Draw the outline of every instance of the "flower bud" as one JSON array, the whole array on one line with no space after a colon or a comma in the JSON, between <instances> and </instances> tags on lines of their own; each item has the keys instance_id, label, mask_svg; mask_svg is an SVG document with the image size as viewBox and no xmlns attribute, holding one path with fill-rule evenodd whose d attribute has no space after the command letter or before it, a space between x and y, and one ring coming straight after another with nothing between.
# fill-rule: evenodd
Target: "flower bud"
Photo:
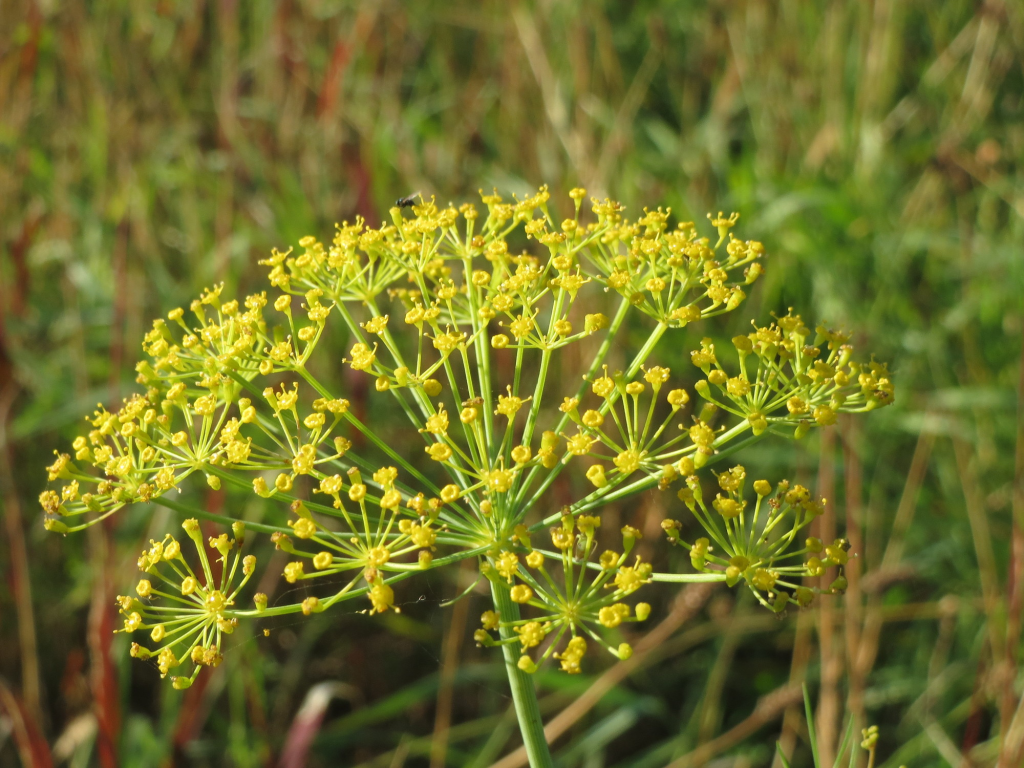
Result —
<instances>
[{"instance_id":1,"label":"flower bud","mask_svg":"<svg viewBox=\"0 0 1024 768\"><path fill-rule=\"evenodd\" d=\"M314 556L312 560L315 570L323 570L329 568L333 563L333 554L327 551L323 551Z\"/></svg>"},{"instance_id":2,"label":"flower bud","mask_svg":"<svg viewBox=\"0 0 1024 768\"><path fill-rule=\"evenodd\" d=\"M530 460L532 453L528 445L519 445L512 450L511 455L513 461L517 464L524 464Z\"/></svg>"},{"instance_id":3,"label":"flower bud","mask_svg":"<svg viewBox=\"0 0 1024 768\"><path fill-rule=\"evenodd\" d=\"M748 414L747 419L751 426L754 435L759 436L767 430L768 424L767 420L763 414L759 412L755 412Z\"/></svg>"},{"instance_id":4,"label":"flower bud","mask_svg":"<svg viewBox=\"0 0 1024 768\"><path fill-rule=\"evenodd\" d=\"M536 664L527 654L520 657L517 663L517 667L522 671L528 674L532 674L536 672L537 668Z\"/></svg>"},{"instance_id":5,"label":"flower bud","mask_svg":"<svg viewBox=\"0 0 1024 768\"><path fill-rule=\"evenodd\" d=\"M794 596L797 602L800 607L808 607L812 602L814 597L814 593L811 589L804 587L799 587L794 591Z\"/></svg>"},{"instance_id":6,"label":"flower bud","mask_svg":"<svg viewBox=\"0 0 1024 768\"><path fill-rule=\"evenodd\" d=\"M726 582L729 587L735 586L743 572L735 566L731 565L726 570Z\"/></svg>"},{"instance_id":7,"label":"flower bud","mask_svg":"<svg viewBox=\"0 0 1024 768\"><path fill-rule=\"evenodd\" d=\"M603 313L585 314L584 332L590 334L608 327L610 323L609 319Z\"/></svg>"},{"instance_id":8,"label":"flower bud","mask_svg":"<svg viewBox=\"0 0 1024 768\"><path fill-rule=\"evenodd\" d=\"M45 530L62 534L67 534L69 530L68 526L59 520L54 518L46 518L44 521L44 526Z\"/></svg>"},{"instance_id":9,"label":"flower bud","mask_svg":"<svg viewBox=\"0 0 1024 768\"><path fill-rule=\"evenodd\" d=\"M671 317L679 322L680 327L685 327L688 323L700 320L701 316L701 311L696 305L688 305L677 309L673 312Z\"/></svg>"},{"instance_id":10,"label":"flower bud","mask_svg":"<svg viewBox=\"0 0 1024 768\"><path fill-rule=\"evenodd\" d=\"M310 596L302 601L301 608L304 615L308 616L314 613L322 612L324 609L318 598L314 596Z\"/></svg>"},{"instance_id":11,"label":"flower bud","mask_svg":"<svg viewBox=\"0 0 1024 768\"><path fill-rule=\"evenodd\" d=\"M586 476L596 488L601 488L607 485L607 480L605 476L604 468L601 464L596 464L587 469Z\"/></svg>"},{"instance_id":12,"label":"flower bud","mask_svg":"<svg viewBox=\"0 0 1024 768\"><path fill-rule=\"evenodd\" d=\"M290 584L294 584L298 580L304 577L304 563L300 561L294 561L287 564L283 571L284 579Z\"/></svg>"},{"instance_id":13,"label":"flower bud","mask_svg":"<svg viewBox=\"0 0 1024 768\"><path fill-rule=\"evenodd\" d=\"M777 614L782 613L786 608L790 599L789 593L785 592L779 592L772 604L772 610Z\"/></svg>"},{"instance_id":14,"label":"flower bud","mask_svg":"<svg viewBox=\"0 0 1024 768\"><path fill-rule=\"evenodd\" d=\"M837 416L834 410L828 406L822 405L815 408L813 415L815 422L820 426L830 426L836 423Z\"/></svg>"},{"instance_id":15,"label":"flower bud","mask_svg":"<svg viewBox=\"0 0 1024 768\"><path fill-rule=\"evenodd\" d=\"M741 354L751 352L753 348L753 344L749 337L744 335L739 335L732 338L732 343Z\"/></svg>"},{"instance_id":16,"label":"flower bud","mask_svg":"<svg viewBox=\"0 0 1024 768\"><path fill-rule=\"evenodd\" d=\"M848 562L849 556L846 550L842 545L842 540L838 540L832 545L824 548L828 559L833 563L839 565L844 565Z\"/></svg>"},{"instance_id":17,"label":"flower bud","mask_svg":"<svg viewBox=\"0 0 1024 768\"><path fill-rule=\"evenodd\" d=\"M695 570L702 572L705 568L707 554L710 550L710 543L708 538L702 537L695 541L690 550L690 555L691 563Z\"/></svg>"},{"instance_id":18,"label":"flower bud","mask_svg":"<svg viewBox=\"0 0 1024 768\"><path fill-rule=\"evenodd\" d=\"M517 584L510 589L510 597L512 601L520 604L529 602L533 595L533 593L530 587L524 584Z\"/></svg>"},{"instance_id":19,"label":"flower bud","mask_svg":"<svg viewBox=\"0 0 1024 768\"><path fill-rule=\"evenodd\" d=\"M168 562L176 559L181 556L181 551L180 544L173 538L165 544L162 555L163 561Z\"/></svg>"},{"instance_id":20,"label":"flower bud","mask_svg":"<svg viewBox=\"0 0 1024 768\"><path fill-rule=\"evenodd\" d=\"M474 633L473 637L475 642L485 647L489 647L494 645L494 641L490 634L485 629L477 629Z\"/></svg>"}]
</instances>

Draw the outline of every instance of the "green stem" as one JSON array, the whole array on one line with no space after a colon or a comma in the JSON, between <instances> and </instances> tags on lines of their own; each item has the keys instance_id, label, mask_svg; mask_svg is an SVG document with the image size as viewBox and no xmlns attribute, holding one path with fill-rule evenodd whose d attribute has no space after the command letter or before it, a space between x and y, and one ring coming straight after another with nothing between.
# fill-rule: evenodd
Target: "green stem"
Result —
<instances>
[{"instance_id":1,"label":"green stem","mask_svg":"<svg viewBox=\"0 0 1024 768\"><path fill-rule=\"evenodd\" d=\"M535 688L531 677L518 668L518 643L509 643L502 646L503 653L514 705L524 744L531 768L551 768L553 764L545 736ZM491 588L494 605L502 620L500 631L502 640L515 638L516 634L508 623L518 621L520 617L518 605L512 601L508 590L492 583Z\"/></svg>"},{"instance_id":2,"label":"green stem","mask_svg":"<svg viewBox=\"0 0 1024 768\"><path fill-rule=\"evenodd\" d=\"M685 574L667 573L653 573L650 579L654 582L689 583L708 583L723 582L727 579L724 573L689 573Z\"/></svg>"},{"instance_id":3,"label":"green stem","mask_svg":"<svg viewBox=\"0 0 1024 768\"><path fill-rule=\"evenodd\" d=\"M616 314L600 347L574 396L580 398L586 390L590 380L603 363L622 324L631 305L627 299L623 298ZM525 518L525 510L530 509L539 499L560 473L564 465L559 464L546 475L539 489L535 492L530 500L524 503L524 497L531 487L536 476L542 470L536 465L531 469L516 496L513 507L519 519ZM553 431L557 434L562 432L569 423L569 414L563 414Z\"/></svg>"},{"instance_id":4,"label":"green stem","mask_svg":"<svg viewBox=\"0 0 1024 768\"><path fill-rule=\"evenodd\" d=\"M152 503L182 514L217 523L221 525L229 525L234 522L244 523L247 529L263 533L271 534L276 532L291 533L290 529L283 527L272 526L240 519L221 514L214 514L198 508L179 503L168 498L162 496L151 499Z\"/></svg>"}]
</instances>

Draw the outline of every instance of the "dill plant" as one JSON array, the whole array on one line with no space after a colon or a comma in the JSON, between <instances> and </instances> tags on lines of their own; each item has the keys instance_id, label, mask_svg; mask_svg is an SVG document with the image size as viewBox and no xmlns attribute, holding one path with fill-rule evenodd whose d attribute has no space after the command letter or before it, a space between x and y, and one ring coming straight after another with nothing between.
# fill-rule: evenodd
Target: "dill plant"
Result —
<instances>
[{"instance_id":1,"label":"dill plant","mask_svg":"<svg viewBox=\"0 0 1024 768\"><path fill-rule=\"evenodd\" d=\"M733 236L738 215L709 217L715 234L709 239L690 221L669 228L669 211L649 210L632 222L616 202L592 200L592 215L581 215L585 190L572 189L573 216L557 222L545 187L523 201L482 194L482 206L438 207L433 200L391 210L391 222L376 229L344 222L328 245L311 236L265 260L272 290L229 301L218 286L152 324L137 379L144 388L113 414L100 406L89 421L93 428L48 468L49 480L65 483L40 495L47 529L62 533L80 530L135 502L155 502L190 515L182 525L195 557L170 533L140 554L137 594L118 598L126 632L149 641L132 645L132 656L153 659L177 689L189 688L203 667L220 664L223 640L244 619L324 611L343 601L367 600L370 614L396 610L394 584L425 571L474 557L494 599L474 637L480 645L501 648L531 765L551 765L530 674L546 662L576 674L593 648L627 659L632 648L616 637L616 626L646 620L652 608L634 597L651 582L743 582L770 611L810 604L819 589L801 581L847 561L846 542L822 543L803 532L824 507L801 485L748 480L742 465L715 472L709 466L770 435L792 439L834 423L839 412L865 412L892 402L893 389L884 365L854 362L847 335L820 325L813 331L793 312L734 340L724 355L706 338L690 357L700 375L694 400L654 358L658 343L682 327L737 309L763 270L764 246ZM196 518L204 516L169 497L193 475L217 489L226 482L280 503L278 525L250 525L292 556L282 574L288 583L322 584L301 602L269 606L266 594L242 596L257 560L241 554L246 523L224 515L233 532L204 540ZM657 573L632 550L641 532L624 526L619 548L598 551L601 507L654 488L673 488L707 535L687 542L677 520L663 523L668 543L688 549L693 572ZM350 338L349 353L329 368L348 367L373 379L373 397L388 399L396 418L408 421L409 437L397 442L358 417L338 381L320 381L307 366L329 322L341 323ZM607 361L633 314L642 316L647 341L627 353L625 370L610 370ZM554 379L571 344L583 365L571 380ZM524 237L536 244L531 252L513 253L508 241ZM825 592L844 588L842 575Z\"/></svg>"}]
</instances>

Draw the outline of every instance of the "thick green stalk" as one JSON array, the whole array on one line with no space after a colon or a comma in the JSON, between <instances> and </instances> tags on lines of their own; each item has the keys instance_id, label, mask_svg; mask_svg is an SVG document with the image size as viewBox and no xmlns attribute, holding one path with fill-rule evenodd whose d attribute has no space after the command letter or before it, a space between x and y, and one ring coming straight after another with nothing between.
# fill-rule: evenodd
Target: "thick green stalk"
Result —
<instances>
[{"instance_id":1,"label":"thick green stalk","mask_svg":"<svg viewBox=\"0 0 1024 768\"><path fill-rule=\"evenodd\" d=\"M519 725L531 768L551 768L553 764L546 740L537 697L532 678L518 667L518 643L510 643L502 646L506 669ZM518 605L512 601L508 590L492 583L491 587L494 606L503 623L516 621L520 618ZM516 637L513 628L504 626L500 630L502 640Z\"/></svg>"}]
</instances>

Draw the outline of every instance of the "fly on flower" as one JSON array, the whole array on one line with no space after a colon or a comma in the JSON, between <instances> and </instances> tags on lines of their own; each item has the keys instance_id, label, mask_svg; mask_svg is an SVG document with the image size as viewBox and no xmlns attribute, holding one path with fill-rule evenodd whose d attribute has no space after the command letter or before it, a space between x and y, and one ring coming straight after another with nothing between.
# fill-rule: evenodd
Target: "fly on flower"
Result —
<instances>
[{"instance_id":1,"label":"fly on flower","mask_svg":"<svg viewBox=\"0 0 1024 768\"><path fill-rule=\"evenodd\" d=\"M421 192L417 191L406 196L398 198L395 202L395 206L399 208L410 208L415 204L416 198L420 196Z\"/></svg>"}]
</instances>

